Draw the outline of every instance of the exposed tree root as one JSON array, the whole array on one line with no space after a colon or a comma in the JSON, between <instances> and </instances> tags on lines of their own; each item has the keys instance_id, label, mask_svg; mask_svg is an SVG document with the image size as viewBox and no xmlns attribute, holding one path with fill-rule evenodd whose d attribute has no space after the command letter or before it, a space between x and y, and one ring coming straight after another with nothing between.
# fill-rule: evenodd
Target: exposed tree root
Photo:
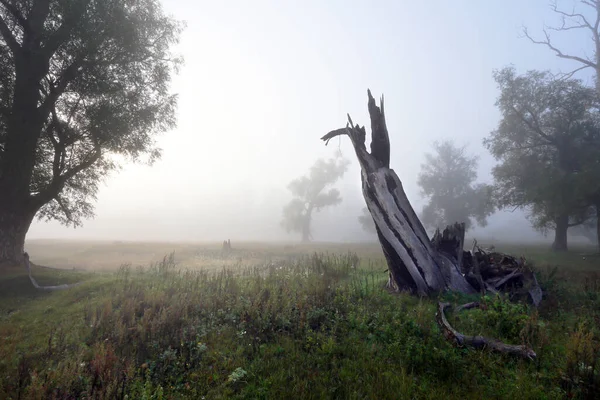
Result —
<instances>
[{"instance_id":1,"label":"exposed tree root","mask_svg":"<svg viewBox=\"0 0 600 400\"><path fill-rule=\"evenodd\" d=\"M494 339L481 336L467 336L455 330L448 322L445 315L445 309L451 307L451 303L446 303L438 302L438 310L436 314L436 320L445 338L457 346L465 346L477 349L489 349L496 352L515 356L532 360L536 357L536 353L531 349L523 345L512 345L503 343ZM481 305L477 302L472 302L457 307L455 311L459 311L473 308L477 308Z\"/></svg>"},{"instance_id":2,"label":"exposed tree root","mask_svg":"<svg viewBox=\"0 0 600 400\"><path fill-rule=\"evenodd\" d=\"M33 277L31 273L31 267L28 253L24 252L24 262L28 272L29 277L31 282L35 288L41 290L52 291L63 290L72 288L81 284L82 282L75 283L71 284L67 284L51 286L40 286L37 282Z\"/></svg>"}]
</instances>

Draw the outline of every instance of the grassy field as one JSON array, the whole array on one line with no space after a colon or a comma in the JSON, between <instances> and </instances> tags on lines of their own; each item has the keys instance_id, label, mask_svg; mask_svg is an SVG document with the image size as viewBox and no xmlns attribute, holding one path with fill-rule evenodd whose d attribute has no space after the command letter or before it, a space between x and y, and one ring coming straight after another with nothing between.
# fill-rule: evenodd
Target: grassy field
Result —
<instances>
[{"instance_id":1,"label":"grassy field","mask_svg":"<svg viewBox=\"0 0 600 400\"><path fill-rule=\"evenodd\" d=\"M318 244L310 245L235 243L231 255L222 255L219 243L157 243L28 241L35 279L45 285L82 281L80 286L61 292L41 292L33 288L23 268L4 268L0 273L0 399L58 398L199 399L241 398L258 399L312 398L359 399L448 398L452 399L487 398L527 399L598 398L600 391L600 257L588 255L593 249L581 248L560 256L549 252L547 247L496 245L497 250L525 256L535 265L546 295L539 309L487 296L482 300L488 308L449 316L452 323L464 333L489 335L508 342L531 345L539 356L532 362L491 353L454 347L443 338L434 320L437 298L421 298L385 292L385 262L376 244ZM478 298L445 293L444 300L459 303Z\"/></svg>"}]
</instances>

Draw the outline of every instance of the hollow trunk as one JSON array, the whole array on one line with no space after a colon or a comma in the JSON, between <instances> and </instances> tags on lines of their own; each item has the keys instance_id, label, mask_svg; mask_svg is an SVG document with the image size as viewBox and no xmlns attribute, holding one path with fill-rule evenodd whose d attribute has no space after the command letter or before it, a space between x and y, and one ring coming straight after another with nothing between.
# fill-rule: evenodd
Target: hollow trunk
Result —
<instances>
[{"instance_id":1,"label":"hollow trunk","mask_svg":"<svg viewBox=\"0 0 600 400\"><path fill-rule=\"evenodd\" d=\"M19 264L23 263L23 258L25 238L35 214L24 212L11 212L0 209L0 265Z\"/></svg>"},{"instance_id":2,"label":"hollow trunk","mask_svg":"<svg viewBox=\"0 0 600 400\"><path fill-rule=\"evenodd\" d=\"M555 224L556 224L554 241L552 245L552 250L559 252L564 252L568 251L567 231L568 231L569 218L568 215L561 215L556 219Z\"/></svg>"},{"instance_id":3,"label":"hollow trunk","mask_svg":"<svg viewBox=\"0 0 600 400\"><path fill-rule=\"evenodd\" d=\"M369 90L368 108L371 120L372 136L370 153L366 150L365 143L366 133L364 127L354 126L350 118L348 127L327 133L322 139L326 141L341 134L347 134L351 140L361 167L362 186L364 198L375 223L380 243L388 264L390 275L389 286L397 290L406 290L420 294L429 294L449 289L466 293L473 293L477 290L469 283L461 272L462 248L453 247L451 251L431 242L423 226L409 202L400 180L394 171L389 168L390 156L390 145L383 107L383 97L379 108Z\"/></svg>"}]
</instances>

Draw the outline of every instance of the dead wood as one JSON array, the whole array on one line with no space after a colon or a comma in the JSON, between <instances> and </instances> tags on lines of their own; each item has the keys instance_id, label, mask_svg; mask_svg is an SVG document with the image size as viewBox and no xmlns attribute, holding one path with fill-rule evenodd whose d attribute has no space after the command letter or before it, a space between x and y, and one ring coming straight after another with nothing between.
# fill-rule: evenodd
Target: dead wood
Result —
<instances>
[{"instance_id":1,"label":"dead wood","mask_svg":"<svg viewBox=\"0 0 600 400\"><path fill-rule=\"evenodd\" d=\"M438 302L438 310L436 314L436 320L445 338L450 341L456 346L462 346L471 347L477 349L488 349L497 352L532 360L536 357L536 353L532 349L522 345L514 345L506 344L495 339L489 338L482 336L467 336L455 330L448 322L445 315L445 309L451 307L450 303L446 303ZM477 302L465 304L456 308L456 312L473 308L477 308L481 305Z\"/></svg>"},{"instance_id":2,"label":"dead wood","mask_svg":"<svg viewBox=\"0 0 600 400\"><path fill-rule=\"evenodd\" d=\"M368 209L375 223L378 237L388 265L389 276L388 287L397 291L404 290L423 295L433 294L447 290L465 293L508 292L518 297L525 293L536 306L541 300L541 291L533 273L526 265L525 260L494 252L488 253L474 244L472 252L464 251L465 223L456 223L436 232L431 240L408 200L399 178L394 170L390 168L390 141L385 119L383 96L379 108L368 90L368 109L371 121L371 143L369 152L365 146L366 132L364 126L355 125L349 115L346 127L329 132L321 138L326 142L339 135L347 135L351 141L361 168L362 191Z\"/></svg>"}]
</instances>

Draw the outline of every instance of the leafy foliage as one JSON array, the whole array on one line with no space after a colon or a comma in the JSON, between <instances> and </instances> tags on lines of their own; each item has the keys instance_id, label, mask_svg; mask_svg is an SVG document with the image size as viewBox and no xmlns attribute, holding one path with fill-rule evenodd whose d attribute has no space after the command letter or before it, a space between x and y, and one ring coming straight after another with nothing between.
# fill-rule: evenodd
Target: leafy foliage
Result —
<instances>
[{"instance_id":1,"label":"leafy foliage","mask_svg":"<svg viewBox=\"0 0 600 400\"><path fill-rule=\"evenodd\" d=\"M578 225L589 218L589 194L598 190L598 180L590 178L596 174L600 150L597 96L594 89L586 87L578 80L557 80L548 72L531 71L519 77L513 68L506 68L495 73L495 79L501 91L497 104L503 116L497 128L483 142L500 163L493 171L495 179L495 198L501 207L518 207L528 209L534 226L540 229L556 228L560 217L567 218L568 226Z\"/></svg>"},{"instance_id":2,"label":"leafy foliage","mask_svg":"<svg viewBox=\"0 0 600 400\"><path fill-rule=\"evenodd\" d=\"M347 169L349 161L340 156L326 161L319 158L311 168L308 175L294 180L287 186L294 197L283 209L282 227L288 232L301 232L303 241L310 241L311 233L310 225L313 211L319 211L325 207L339 204L342 200L338 189L334 188L324 191L328 187L332 185L343 176Z\"/></svg>"},{"instance_id":3,"label":"leafy foliage","mask_svg":"<svg viewBox=\"0 0 600 400\"><path fill-rule=\"evenodd\" d=\"M426 154L426 162L422 165L418 180L422 195L428 198L429 202L422 210L421 220L426 227L441 228L456 222L464 222L467 230L472 224L473 217L479 225L485 226L487 217L493 213L494 207L491 201L491 188L485 184L474 184L476 177L477 157L470 157L465 154L465 147L458 148L450 139L445 141L433 143L435 154Z\"/></svg>"},{"instance_id":4,"label":"leafy foliage","mask_svg":"<svg viewBox=\"0 0 600 400\"><path fill-rule=\"evenodd\" d=\"M146 156L150 164L161 155L153 139L156 134L172 128L175 123L176 96L169 93L170 78L180 62L169 50L177 41L182 25L165 15L158 0L52 0L26 1L4 0L0 4L0 184L4 192L0 196L2 202L9 203L2 196L12 194L15 202L30 205L32 212L45 219L56 219L66 224L78 225L93 213L92 203L100 181L119 166L118 156L137 161ZM27 123L19 119L21 115L27 115Z\"/></svg>"}]
</instances>

